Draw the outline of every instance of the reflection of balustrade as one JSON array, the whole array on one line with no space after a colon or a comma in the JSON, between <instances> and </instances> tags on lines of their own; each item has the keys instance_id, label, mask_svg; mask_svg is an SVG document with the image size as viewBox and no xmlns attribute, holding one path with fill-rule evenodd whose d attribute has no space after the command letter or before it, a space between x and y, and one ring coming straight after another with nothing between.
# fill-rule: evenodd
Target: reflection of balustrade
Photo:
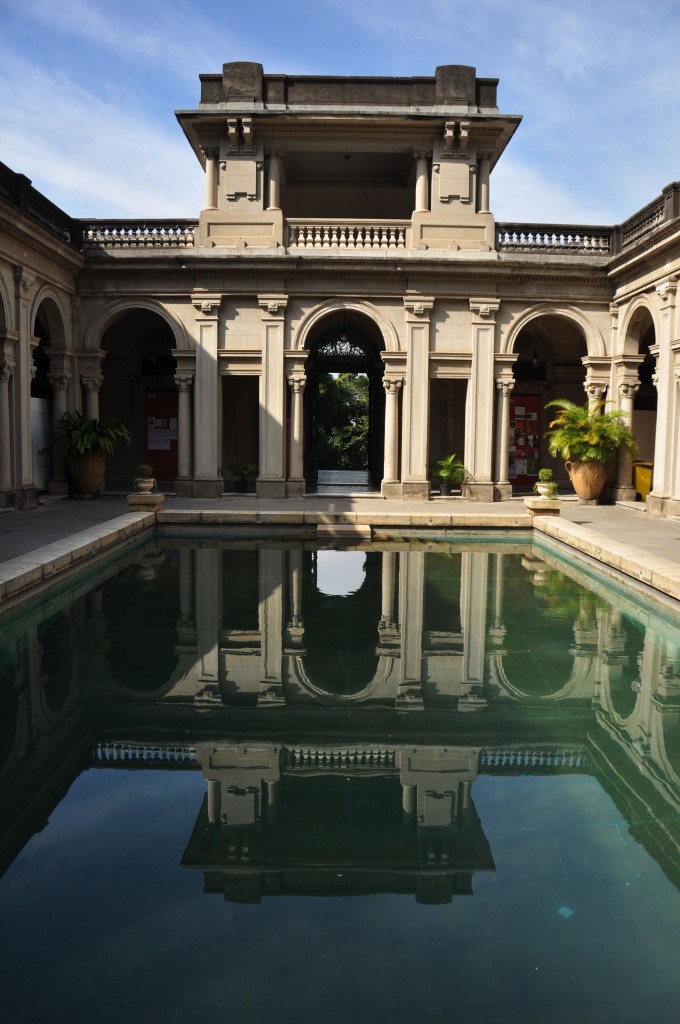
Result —
<instances>
[{"instance_id":1,"label":"reflection of balustrade","mask_svg":"<svg viewBox=\"0 0 680 1024\"><path fill-rule=\"evenodd\" d=\"M346 221L324 222L298 220L288 222L289 238L288 247L316 249L379 250L402 250L406 248L406 233L409 222L392 221L389 225L384 225L360 221Z\"/></svg>"},{"instance_id":2,"label":"reflection of balustrade","mask_svg":"<svg viewBox=\"0 0 680 1024\"><path fill-rule=\"evenodd\" d=\"M174 768L183 770L200 767L194 747L176 745L166 746L103 741L97 744L92 751L92 761L95 766L118 767L129 769L137 766L144 769L157 768L166 770Z\"/></svg>"},{"instance_id":3,"label":"reflection of balustrade","mask_svg":"<svg viewBox=\"0 0 680 1024\"><path fill-rule=\"evenodd\" d=\"M579 747L546 747L518 748L501 747L482 749L480 756L480 768L488 772L495 770L506 772L510 770L525 770L544 771L572 769L585 769L587 761L586 749Z\"/></svg>"},{"instance_id":4,"label":"reflection of balustrade","mask_svg":"<svg viewBox=\"0 0 680 1024\"><path fill-rule=\"evenodd\" d=\"M396 755L394 749L382 748L361 749L357 748L347 748L332 750L320 748L288 747L284 752L284 764L286 768L310 769L325 768L329 769L378 768L385 769L396 768Z\"/></svg>"}]
</instances>

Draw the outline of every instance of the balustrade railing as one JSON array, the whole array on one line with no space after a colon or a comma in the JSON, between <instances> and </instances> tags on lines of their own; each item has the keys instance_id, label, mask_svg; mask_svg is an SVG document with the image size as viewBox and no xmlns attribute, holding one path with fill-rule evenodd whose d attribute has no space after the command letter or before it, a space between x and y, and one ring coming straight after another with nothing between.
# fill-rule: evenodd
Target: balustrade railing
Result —
<instances>
[{"instance_id":1,"label":"balustrade railing","mask_svg":"<svg viewBox=\"0 0 680 1024\"><path fill-rule=\"evenodd\" d=\"M386 224L360 221L336 221L288 220L288 248L362 250L405 250L407 241L407 230L410 226L410 221L392 221Z\"/></svg>"},{"instance_id":2,"label":"balustrade railing","mask_svg":"<svg viewBox=\"0 0 680 1024\"><path fill-rule=\"evenodd\" d=\"M166 746L120 742L101 741L94 746L92 754L92 763L96 766L117 767L129 769L136 767L145 768L176 769L198 768L199 764L194 747L171 745Z\"/></svg>"},{"instance_id":3,"label":"balustrade railing","mask_svg":"<svg viewBox=\"0 0 680 1024\"><path fill-rule=\"evenodd\" d=\"M308 769L325 768L347 770L354 768L364 769L387 768L394 768L396 763L394 748L338 748L334 749L307 747L286 747L284 757L285 766L289 768Z\"/></svg>"},{"instance_id":4,"label":"balustrade railing","mask_svg":"<svg viewBox=\"0 0 680 1024\"><path fill-rule=\"evenodd\" d=\"M665 202L663 196L659 196L621 225L621 248L626 249L648 234L665 220Z\"/></svg>"},{"instance_id":5,"label":"balustrade railing","mask_svg":"<svg viewBox=\"0 0 680 1024\"><path fill-rule=\"evenodd\" d=\"M180 249L193 247L198 221L180 220L143 220L142 221L120 220L100 220L83 222L83 246L84 250L102 249L111 250L134 249Z\"/></svg>"},{"instance_id":6,"label":"balustrade railing","mask_svg":"<svg viewBox=\"0 0 680 1024\"><path fill-rule=\"evenodd\" d=\"M537 225L518 223L497 224L497 251L561 255L608 256L612 250L611 239L613 229L606 227L592 227L573 225Z\"/></svg>"}]
</instances>

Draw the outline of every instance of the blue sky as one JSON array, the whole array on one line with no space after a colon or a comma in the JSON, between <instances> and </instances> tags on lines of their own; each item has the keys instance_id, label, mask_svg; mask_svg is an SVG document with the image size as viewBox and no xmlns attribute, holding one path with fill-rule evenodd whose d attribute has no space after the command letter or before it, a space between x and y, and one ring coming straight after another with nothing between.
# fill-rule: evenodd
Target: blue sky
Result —
<instances>
[{"instance_id":1,"label":"blue sky","mask_svg":"<svg viewBox=\"0 0 680 1024\"><path fill-rule=\"evenodd\" d=\"M437 64L470 64L484 77L500 77L499 106L504 113L522 114L524 120L492 176L491 205L497 219L609 224L623 220L680 177L680 2L673 0L481 0L269 0L211 3L201 0L0 0L0 160L31 178L36 186L73 216L128 217L196 216L203 200L203 174L174 117L174 110L198 106L200 73L218 73L226 60L256 60L269 72L331 74L430 75Z\"/></svg>"}]
</instances>

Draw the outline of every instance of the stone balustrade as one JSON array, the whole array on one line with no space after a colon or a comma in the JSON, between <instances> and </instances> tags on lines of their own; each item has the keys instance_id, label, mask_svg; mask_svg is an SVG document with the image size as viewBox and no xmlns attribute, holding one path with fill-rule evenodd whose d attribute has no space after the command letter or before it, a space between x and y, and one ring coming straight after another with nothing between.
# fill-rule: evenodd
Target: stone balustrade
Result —
<instances>
[{"instance_id":1,"label":"stone balustrade","mask_svg":"<svg viewBox=\"0 0 680 1024\"><path fill-rule=\"evenodd\" d=\"M407 230L410 225L410 221L392 221L388 224L378 224L366 221L336 221L288 220L288 248L360 250L402 250L406 249Z\"/></svg>"},{"instance_id":2,"label":"stone balustrade","mask_svg":"<svg viewBox=\"0 0 680 1024\"><path fill-rule=\"evenodd\" d=\"M612 229L605 227L593 227L573 225L537 225L518 223L497 224L497 250L501 252L546 254L559 255L608 256L612 250L611 239Z\"/></svg>"},{"instance_id":3,"label":"stone balustrade","mask_svg":"<svg viewBox=\"0 0 680 1024\"><path fill-rule=\"evenodd\" d=\"M182 221L150 220L141 221L121 220L98 220L83 223L83 250L104 249L108 250L137 249L181 249L193 247L198 222L186 220Z\"/></svg>"},{"instance_id":4,"label":"stone balustrade","mask_svg":"<svg viewBox=\"0 0 680 1024\"><path fill-rule=\"evenodd\" d=\"M621 246L622 250L632 246L648 234L665 220L665 205L663 196L659 196L645 207L623 223L621 227Z\"/></svg>"}]
</instances>

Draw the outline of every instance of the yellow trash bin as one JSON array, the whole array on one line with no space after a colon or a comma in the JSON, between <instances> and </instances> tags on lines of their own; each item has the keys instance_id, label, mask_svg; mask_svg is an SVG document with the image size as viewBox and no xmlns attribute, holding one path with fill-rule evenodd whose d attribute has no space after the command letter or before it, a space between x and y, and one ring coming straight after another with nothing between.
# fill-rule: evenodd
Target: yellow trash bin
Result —
<instances>
[{"instance_id":1,"label":"yellow trash bin","mask_svg":"<svg viewBox=\"0 0 680 1024\"><path fill-rule=\"evenodd\" d=\"M639 461L633 461L633 484L637 493L640 497L642 501L645 501L652 487L652 473L653 465L651 462Z\"/></svg>"}]
</instances>

